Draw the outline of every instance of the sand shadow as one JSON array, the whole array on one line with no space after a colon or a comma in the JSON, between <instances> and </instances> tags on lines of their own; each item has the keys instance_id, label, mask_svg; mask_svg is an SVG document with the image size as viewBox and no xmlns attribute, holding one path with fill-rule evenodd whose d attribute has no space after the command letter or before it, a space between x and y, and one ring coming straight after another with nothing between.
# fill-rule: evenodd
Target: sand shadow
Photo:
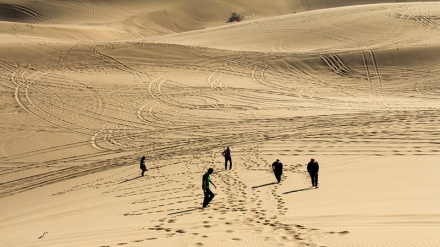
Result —
<instances>
[{"instance_id":1,"label":"sand shadow","mask_svg":"<svg viewBox=\"0 0 440 247\"><path fill-rule=\"evenodd\" d=\"M170 213L167 215L172 215L184 213L191 212L202 208L190 208L190 209L179 211Z\"/></svg>"},{"instance_id":2,"label":"sand shadow","mask_svg":"<svg viewBox=\"0 0 440 247\"><path fill-rule=\"evenodd\" d=\"M121 182L120 183L120 184L124 183L137 179L141 178L143 176L137 176L139 177L130 178L132 179L127 179Z\"/></svg>"},{"instance_id":3,"label":"sand shadow","mask_svg":"<svg viewBox=\"0 0 440 247\"><path fill-rule=\"evenodd\" d=\"M310 190L313 188L305 188L296 190L285 192L282 194L287 194L299 192L304 191Z\"/></svg>"},{"instance_id":4,"label":"sand shadow","mask_svg":"<svg viewBox=\"0 0 440 247\"><path fill-rule=\"evenodd\" d=\"M254 189L267 186L277 184L277 182L271 182L273 183L262 184L264 185L253 186L252 189Z\"/></svg>"}]
</instances>

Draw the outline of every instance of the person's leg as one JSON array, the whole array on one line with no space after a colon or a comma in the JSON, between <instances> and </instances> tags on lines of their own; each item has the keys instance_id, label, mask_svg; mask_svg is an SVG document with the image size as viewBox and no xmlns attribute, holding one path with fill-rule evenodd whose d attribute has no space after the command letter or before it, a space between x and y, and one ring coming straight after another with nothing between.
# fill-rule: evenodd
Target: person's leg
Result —
<instances>
[{"instance_id":1,"label":"person's leg","mask_svg":"<svg viewBox=\"0 0 440 247\"><path fill-rule=\"evenodd\" d=\"M227 164L228 160L225 156L225 170L227 170Z\"/></svg>"},{"instance_id":2,"label":"person's leg","mask_svg":"<svg viewBox=\"0 0 440 247\"><path fill-rule=\"evenodd\" d=\"M276 176L278 183L280 183L281 179L281 174L278 173Z\"/></svg>"},{"instance_id":3,"label":"person's leg","mask_svg":"<svg viewBox=\"0 0 440 247\"><path fill-rule=\"evenodd\" d=\"M311 179L312 185L313 188L314 186L314 175L311 173L309 173Z\"/></svg>"},{"instance_id":4,"label":"person's leg","mask_svg":"<svg viewBox=\"0 0 440 247\"><path fill-rule=\"evenodd\" d=\"M144 175L145 170L142 170L142 172L141 176L145 176Z\"/></svg>"},{"instance_id":5,"label":"person's leg","mask_svg":"<svg viewBox=\"0 0 440 247\"><path fill-rule=\"evenodd\" d=\"M316 187L317 185L317 174L311 174L312 178L312 183L313 187Z\"/></svg>"},{"instance_id":6,"label":"person's leg","mask_svg":"<svg viewBox=\"0 0 440 247\"><path fill-rule=\"evenodd\" d=\"M208 203L209 198L209 194L207 190L204 194L203 208L205 208L209 202Z\"/></svg>"},{"instance_id":7,"label":"person's leg","mask_svg":"<svg viewBox=\"0 0 440 247\"><path fill-rule=\"evenodd\" d=\"M228 158L230 165L229 169L231 170L232 168L232 160L230 156L229 159Z\"/></svg>"},{"instance_id":8,"label":"person's leg","mask_svg":"<svg viewBox=\"0 0 440 247\"><path fill-rule=\"evenodd\" d=\"M213 192L208 189L207 188L205 195L204 201L203 203L203 207L205 207L211 202L214 197L215 196Z\"/></svg>"},{"instance_id":9,"label":"person's leg","mask_svg":"<svg viewBox=\"0 0 440 247\"><path fill-rule=\"evenodd\" d=\"M208 204L212 201L215 196L215 194L211 191L208 189L209 196L208 203Z\"/></svg>"}]
</instances>

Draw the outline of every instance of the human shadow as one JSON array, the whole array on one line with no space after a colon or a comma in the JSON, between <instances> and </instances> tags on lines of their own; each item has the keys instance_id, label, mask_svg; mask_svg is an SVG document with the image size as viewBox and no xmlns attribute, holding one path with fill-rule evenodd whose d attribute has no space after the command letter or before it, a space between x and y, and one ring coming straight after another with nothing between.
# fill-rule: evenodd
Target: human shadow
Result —
<instances>
[{"instance_id":1,"label":"human shadow","mask_svg":"<svg viewBox=\"0 0 440 247\"><path fill-rule=\"evenodd\" d=\"M305 188L296 190L285 192L282 194L287 194L299 192L313 189L311 188Z\"/></svg>"},{"instance_id":2,"label":"human shadow","mask_svg":"<svg viewBox=\"0 0 440 247\"><path fill-rule=\"evenodd\" d=\"M139 177L130 178L132 179L127 179L119 183L122 184L120 183L125 183L133 180L141 178L143 176L137 176Z\"/></svg>"},{"instance_id":3,"label":"human shadow","mask_svg":"<svg viewBox=\"0 0 440 247\"><path fill-rule=\"evenodd\" d=\"M190 209L179 211L170 213L167 215L173 215L183 213L194 211L202 208L190 208Z\"/></svg>"},{"instance_id":4,"label":"human shadow","mask_svg":"<svg viewBox=\"0 0 440 247\"><path fill-rule=\"evenodd\" d=\"M277 184L277 182L271 182L273 183L262 184L264 185L253 186L252 189L254 189L267 186Z\"/></svg>"}]
</instances>

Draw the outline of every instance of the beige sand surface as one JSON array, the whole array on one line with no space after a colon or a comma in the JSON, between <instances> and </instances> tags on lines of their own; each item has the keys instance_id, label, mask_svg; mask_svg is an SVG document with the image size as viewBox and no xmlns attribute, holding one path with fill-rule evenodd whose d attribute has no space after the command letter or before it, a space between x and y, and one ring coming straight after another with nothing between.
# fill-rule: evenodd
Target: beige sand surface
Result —
<instances>
[{"instance_id":1,"label":"beige sand surface","mask_svg":"<svg viewBox=\"0 0 440 247\"><path fill-rule=\"evenodd\" d=\"M0 246L351 246L440 246L440 155L440 1L294 0L253 1L199 0L64 0L0 0ZM201 176L210 167L214 168L215 198L208 208L202 210ZM311 189L305 164L313 157L320 162L320 189ZM276 158L285 164L282 184L276 184L270 166ZM233 169L225 171L221 152L227 145L232 149ZM145 154L149 171L140 178L139 160ZM243 22L226 23L232 12L241 13Z\"/></svg>"}]
</instances>

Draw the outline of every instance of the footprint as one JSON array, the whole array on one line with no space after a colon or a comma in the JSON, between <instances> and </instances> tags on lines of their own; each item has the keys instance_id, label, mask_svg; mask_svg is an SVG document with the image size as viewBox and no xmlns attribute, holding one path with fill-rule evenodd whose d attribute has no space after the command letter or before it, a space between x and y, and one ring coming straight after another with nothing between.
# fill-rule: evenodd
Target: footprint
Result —
<instances>
[{"instance_id":1,"label":"footprint","mask_svg":"<svg viewBox=\"0 0 440 247\"><path fill-rule=\"evenodd\" d=\"M298 234L294 236L296 240L305 240L299 236L302 236Z\"/></svg>"}]
</instances>

